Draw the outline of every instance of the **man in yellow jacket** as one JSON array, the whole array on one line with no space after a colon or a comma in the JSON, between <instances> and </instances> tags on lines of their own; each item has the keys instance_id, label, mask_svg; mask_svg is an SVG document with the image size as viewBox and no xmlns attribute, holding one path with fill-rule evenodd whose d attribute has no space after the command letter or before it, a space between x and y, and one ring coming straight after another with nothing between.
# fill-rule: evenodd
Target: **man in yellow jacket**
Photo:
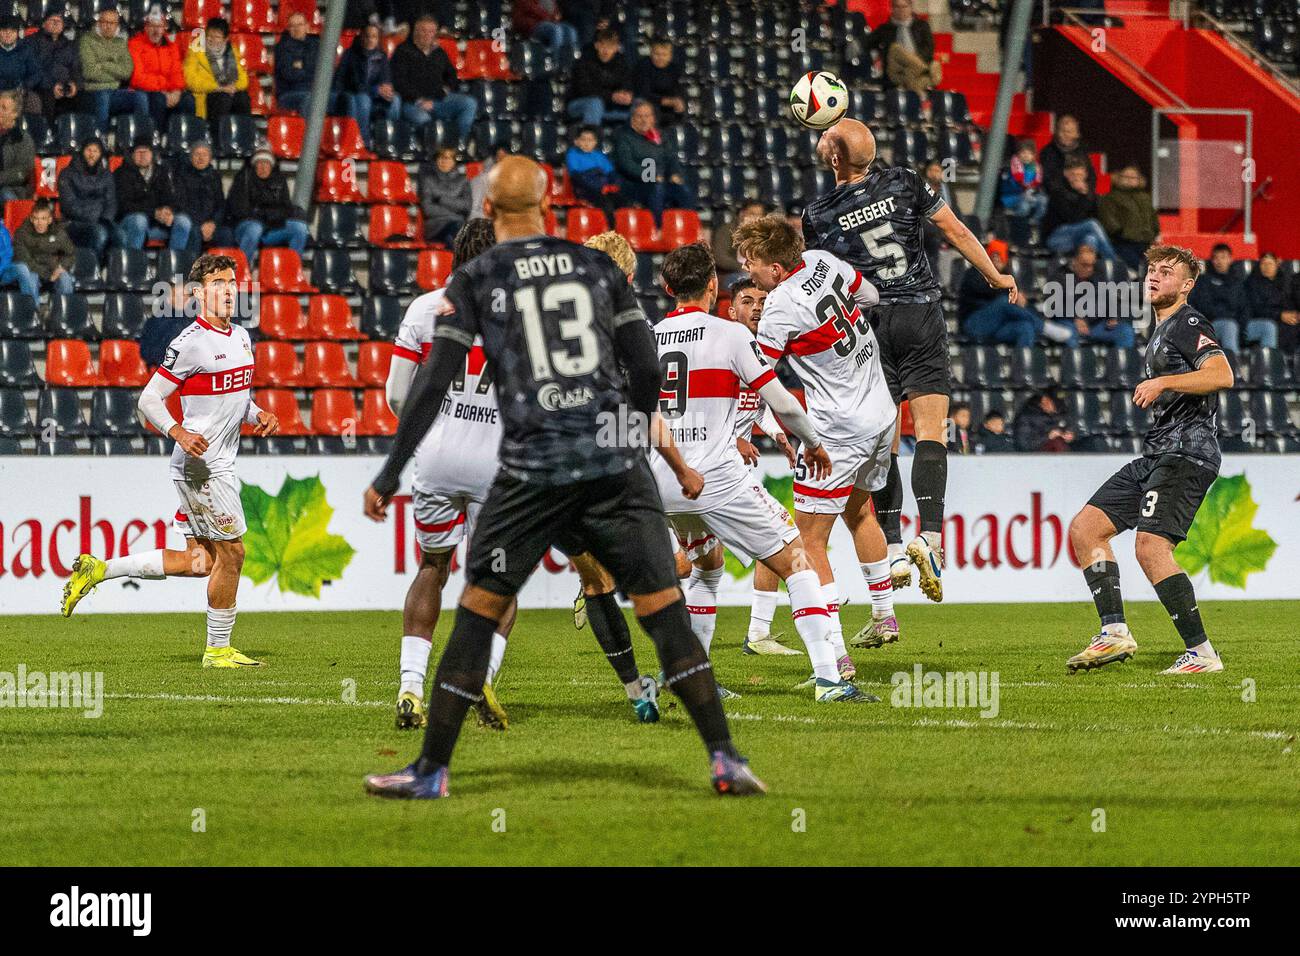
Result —
<instances>
[{"instance_id":1,"label":"man in yellow jacket","mask_svg":"<svg viewBox=\"0 0 1300 956\"><path fill-rule=\"evenodd\" d=\"M215 130L220 119L229 114L250 114L251 104L248 92L249 78L239 53L229 44L229 25L225 19L215 18L207 22L202 45L192 42L184 60L183 71L186 86L194 97L196 115L207 118L211 127Z\"/></svg>"}]
</instances>

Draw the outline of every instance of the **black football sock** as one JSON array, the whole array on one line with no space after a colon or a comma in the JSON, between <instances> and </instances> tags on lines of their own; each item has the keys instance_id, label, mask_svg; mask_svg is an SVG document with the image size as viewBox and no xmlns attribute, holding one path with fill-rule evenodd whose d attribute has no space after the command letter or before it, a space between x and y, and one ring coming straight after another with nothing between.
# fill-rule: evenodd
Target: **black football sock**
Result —
<instances>
[{"instance_id":1,"label":"black football sock","mask_svg":"<svg viewBox=\"0 0 1300 956\"><path fill-rule=\"evenodd\" d=\"M1192 583L1185 573L1176 573L1154 585L1156 593L1183 640L1186 647L1190 649L1208 640L1200 615Z\"/></svg>"},{"instance_id":2,"label":"black football sock","mask_svg":"<svg viewBox=\"0 0 1300 956\"><path fill-rule=\"evenodd\" d=\"M1121 588L1119 568L1115 562L1102 561L1087 565L1082 569L1088 586L1090 590L1103 627L1110 624L1124 623L1125 619Z\"/></svg>"},{"instance_id":3,"label":"black football sock","mask_svg":"<svg viewBox=\"0 0 1300 956\"><path fill-rule=\"evenodd\" d=\"M882 488L870 494L877 519L883 531L887 543L901 545L902 541L901 526L901 514L903 502L903 490L897 454L892 454L886 481Z\"/></svg>"},{"instance_id":4,"label":"black football sock","mask_svg":"<svg viewBox=\"0 0 1300 956\"><path fill-rule=\"evenodd\" d=\"M640 676L636 663L629 630L624 616L617 603L614 592L586 597L586 606L589 623L598 642L621 682L625 685L638 680Z\"/></svg>"},{"instance_id":5,"label":"black football sock","mask_svg":"<svg viewBox=\"0 0 1300 956\"><path fill-rule=\"evenodd\" d=\"M911 479L912 488L920 519L920 531L942 533L944 517L944 505L947 475L947 448L942 442L923 440L916 443Z\"/></svg>"},{"instance_id":6,"label":"black football sock","mask_svg":"<svg viewBox=\"0 0 1300 956\"><path fill-rule=\"evenodd\" d=\"M429 699L428 722L421 755L417 764L417 772L423 774L448 765L467 711L470 706L481 699L491 651L491 643L497 622L460 606L457 610L453 629L436 671Z\"/></svg>"},{"instance_id":7,"label":"black football sock","mask_svg":"<svg viewBox=\"0 0 1300 956\"><path fill-rule=\"evenodd\" d=\"M732 757L738 756L732 742L710 664L701 644L693 632L684 600L678 599L672 604L652 614L637 619L653 641L664 670L666 683L684 704L709 752L721 751Z\"/></svg>"}]
</instances>

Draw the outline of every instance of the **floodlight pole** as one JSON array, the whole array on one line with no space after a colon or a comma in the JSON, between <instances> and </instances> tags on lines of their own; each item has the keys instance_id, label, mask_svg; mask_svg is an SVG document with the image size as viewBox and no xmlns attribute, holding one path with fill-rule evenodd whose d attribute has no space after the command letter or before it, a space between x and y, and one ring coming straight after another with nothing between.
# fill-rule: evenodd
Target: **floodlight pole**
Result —
<instances>
[{"instance_id":1,"label":"floodlight pole","mask_svg":"<svg viewBox=\"0 0 1300 956\"><path fill-rule=\"evenodd\" d=\"M1005 153L1005 143L1010 113L1028 34L1028 27L1032 11L1032 0L1014 0L1006 43L1002 52L1001 73L992 120L985 140L976 201L975 213L986 227L991 215Z\"/></svg>"},{"instance_id":2,"label":"floodlight pole","mask_svg":"<svg viewBox=\"0 0 1300 956\"><path fill-rule=\"evenodd\" d=\"M329 0L319 44L319 53L310 96L302 149L294 184L293 204L306 212L311 203L317 163L334 71L335 54L341 34L346 8L346 0Z\"/></svg>"}]
</instances>

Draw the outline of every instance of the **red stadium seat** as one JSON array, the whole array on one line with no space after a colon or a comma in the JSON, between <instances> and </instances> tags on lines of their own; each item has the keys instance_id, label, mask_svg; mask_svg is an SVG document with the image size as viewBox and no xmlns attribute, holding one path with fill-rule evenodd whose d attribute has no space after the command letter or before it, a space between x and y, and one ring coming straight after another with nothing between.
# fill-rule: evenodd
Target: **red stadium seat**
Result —
<instances>
[{"instance_id":1,"label":"red stadium seat","mask_svg":"<svg viewBox=\"0 0 1300 956\"><path fill-rule=\"evenodd\" d=\"M321 162L317 171L316 192L315 201L325 203L363 203L365 199L358 186L355 161L328 159Z\"/></svg>"},{"instance_id":2,"label":"red stadium seat","mask_svg":"<svg viewBox=\"0 0 1300 956\"><path fill-rule=\"evenodd\" d=\"M369 240L372 244L384 248L423 248L428 245L423 238L422 221L418 212L413 216L409 207L393 205L377 205L372 207L370 213Z\"/></svg>"},{"instance_id":3,"label":"red stadium seat","mask_svg":"<svg viewBox=\"0 0 1300 956\"><path fill-rule=\"evenodd\" d=\"M54 386L81 387L95 387L104 384L93 364L88 344L82 340L56 339L48 342L46 349L46 367L45 380L47 384Z\"/></svg>"},{"instance_id":4,"label":"red stadium seat","mask_svg":"<svg viewBox=\"0 0 1300 956\"><path fill-rule=\"evenodd\" d=\"M314 341L306 344L303 372L300 384L305 387L314 388L327 387L350 388L360 386L349 365L342 345L338 342Z\"/></svg>"},{"instance_id":5,"label":"red stadium seat","mask_svg":"<svg viewBox=\"0 0 1300 956\"><path fill-rule=\"evenodd\" d=\"M236 281L242 285L246 285L252 282L252 274L247 260L242 250L237 247L213 247L206 250L211 254L228 256L236 261Z\"/></svg>"},{"instance_id":6,"label":"red stadium seat","mask_svg":"<svg viewBox=\"0 0 1300 956\"><path fill-rule=\"evenodd\" d=\"M291 342L271 340L258 341L255 347L255 370L252 384L255 388L268 387L296 387L301 381L302 369L295 346Z\"/></svg>"},{"instance_id":7,"label":"red stadium seat","mask_svg":"<svg viewBox=\"0 0 1300 956\"><path fill-rule=\"evenodd\" d=\"M305 127L305 120L299 115L280 115L271 117L268 121L268 144L273 154L280 158L297 159L301 157Z\"/></svg>"},{"instance_id":8,"label":"red stadium seat","mask_svg":"<svg viewBox=\"0 0 1300 956\"><path fill-rule=\"evenodd\" d=\"M282 32L287 26L288 20L293 13L303 13L308 22L308 31L312 33L320 33L323 24L323 20L317 0L279 0L278 7L278 31L272 32Z\"/></svg>"},{"instance_id":9,"label":"red stadium seat","mask_svg":"<svg viewBox=\"0 0 1300 956\"><path fill-rule=\"evenodd\" d=\"M661 246L654 241L655 226L652 214L646 209L620 208L615 211L615 229L629 241L635 251L642 252L658 251Z\"/></svg>"},{"instance_id":10,"label":"red stadium seat","mask_svg":"<svg viewBox=\"0 0 1300 956\"><path fill-rule=\"evenodd\" d=\"M262 409L276 415L279 421L279 433L288 436L296 436L309 434L306 424L302 419L295 394L292 390L272 388L254 392L253 400Z\"/></svg>"},{"instance_id":11,"label":"red stadium seat","mask_svg":"<svg viewBox=\"0 0 1300 956\"><path fill-rule=\"evenodd\" d=\"M393 348L392 343L381 341L367 341L360 344L358 356L358 377L362 385L381 388L385 386L389 370Z\"/></svg>"},{"instance_id":12,"label":"red stadium seat","mask_svg":"<svg viewBox=\"0 0 1300 956\"><path fill-rule=\"evenodd\" d=\"M297 252L290 248L268 247L260 250L259 265L259 284L263 292L282 292L303 294L317 292L317 288L308 282L303 272L301 258Z\"/></svg>"},{"instance_id":13,"label":"red stadium seat","mask_svg":"<svg viewBox=\"0 0 1300 956\"><path fill-rule=\"evenodd\" d=\"M423 250L419 256L417 266L417 282L421 289L431 291L444 286L451 271L453 258L452 253L444 250Z\"/></svg>"},{"instance_id":14,"label":"red stadium seat","mask_svg":"<svg viewBox=\"0 0 1300 956\"><path fill-rule=\"evenodd\" d=\"M544 213L544 223L546 234L555 237L560 237L561 234L557 218L553 210L547 208Z\"/></svg>"},{"instance_id":15,"label":"red stadium seat","mask_svg":"<svg viewBox=\"0 0 1300 956\"><path fill-rule=\"evenodd\" d=\"M99 377L105 386L140 388L148 381L149 373L141 356L138 342L131 340L109 339L101 343L99 353Z\"/></svg>"},{"instance_id":16,"label":"red stadium seat","mask_svg":"<svg viewBox=\"0 0 1300 956\"><path fill-rule=\"evenodd\" d=\"M573 193L571 182L566 168L560 177L551 176L550 185L550 197L552 205L564 207L579 205L579 201Z\"/></svg>"},{"instance_id":17,"label":"red stadium seat","mask_svg":"<svg viewBox=\"0 0 1300 956\"><path fill-rule=\"evenodd\" d=\"M312 392L312 433L322 435L360 435L360 422L353 394L350 389L320 388Z\"/></svg>"},{"instance_id":18,"label":"red stadium seat","mask_svg":"<svg viewBox=\"0 0 1300 956\"><path fill-rule=\"evenodd\" d=\"M71 160L71 156L61 156L57 157L37 157L35 161L35 196L39 198L47 198L54 199L58 198L58 189L57 182L59 174L67 167Z\"/></svg>"},{"instance_id":19,"label":"red stadium seat","mask_svg":"<svg viewBox=\"0 0 1300 956\"><path fill-rule=\"evenodd\" d=\"M263 295L260 299L260 313L259 326L263 336L270 339L293 340L303 340L311 337L306 317L297 298L289 295Z\"/></svg>"},{"instance_id":20,"label":"red stadium seat","mask_svg":"<svg viewBox=\"0 0 1300 956\"><path fill-rule=\"evenodd\" d=\"M250 114L256 116L267 116L272 112L272 106L270 96L256 75L250 75L247 90L250 100Z\"/></svg>"},{"instance_id":21,"label":"red stadium seat","mask_svg":"<svg viewBox=\"0 0 1300 956\"><path fill-rule=\"evenodd\" d=\"M186 30L202 29L209 20L222 17L222 0L184 0L182 20L182 24Z\"/></svg>"},{"instance_id":22,"label":"red stadium seat","mask_svg":"<svg viewBox=\"0 0 1300 956\"><path fill-rule=\"evenodd\" d=\"M467 179L471 180L475 178L481 173L483 164L482 162L468 162L464 164L465 172Z\"/></svg>"},{"instance_id":23,"label":"red stadium seat","mask_svg":"<svg viewBox=\"0 0 1300 956\"><path fill-rule=\"evenodd\" d=\"M4 216L4 224L11 236L15 233L17 229L29 216L35 200L9 200L5 203Z\"/></svg>"},{"instance_id":24,"label":"red stadium seat","mask_svg":"<svg viewBox=\"0 0 1300 956\"><path fill-rule=\"evenodd\" d=\"M231 8L230 23L232 32L249 34L278 33L276 18L271 10L269 0L231 0Z\"/></svg>"},{"instance_id":25,"label":"red stadium seat","mask_svg":"<svg viewBox=\"0 0 1300 956\"><path fill-rule=\"evenodd\" d=\"M667 252L701 240L701 226L698 214L692 210L668 209L663 212L661 241L658 245L659 251Z\"/></svg>"},{"instance_id":26,"label":"red stadium seat","mask_svg":"<svg viewBox=\"0 0 1300 956\"><path fill-rule=\"evenodd\" d=\"M364 145L358 123L351 117L327 117L320 147L322 155L341 159L354 158L374 159L376 157Z\"/></svg>"},{"instance_id":27,"label":"red stadium seat","mask_svg":"<svg viewBox=\"0 0 1300 956\"><path fill-rule=\"evenodd\" d=\"M373 203L417 203L419 198L412 186L406 167L403 163L392 161L379 161L370 163L367 174L366 200Z\"/></svg>"},{"instance_id":28,"label":"red stadium seat","mask_svg":"<svg viewBox=\"0 0 1300 956\"><path fill-rule=\"evenodd\" d=\"M381 37L381 45L387 57L391 58L396 49L404 39L404 36L400 34L394 34L390 35L385 35Z\"/></svg>"},{"instance_id":29,"label":"red stadium seat","mask_svg":"<svg viewBox=\"0 0 1300 956\"><path fill-rule=\"evenodd\" d=\"M456 39L449 36L440 36L437 41L443 49L449 61L458 73L463 64L463 58Z\"/></svg>"},{"instance_id":30,"label":"red stadium seat","mask_svg":"<svg viewBox=\"0 0 1300 956\"><path fill-rule=\"evenodd\" d=\"M584 207L578 207L569 210L566 223L566 237L570 242L581 243L592 236L609 230L609 225L604 213L599 209Z\"/></svg>"},{"instance_id":31,"label":"red stadium seat","mask_svg":"<svg viewBox=\"0 0 1300 956\"><path fill-rule=\"evenodd\" d=\"M308 330L311 338L326 340L355 340L364 339L365 335L353 324L351 308L345 296L332 294L319 294L311 296L309 304Z\"/></svg>"},{"instance_id":32,"label":"red stadium seat","mask_svg":"<svg viewBox=\"0 0 1300 956\"><path fill-rule=\"evenodd\" d=\"M462 65L457 69L457 75L462 80L477 79L507 81L515 79L509 68L508 56L505 51L495 48L496 41L489 39L472 39L467 41Z\"/></svg>"},{"instance_id":33,"label":"red stadium seat","mask_svg":"<svg viewBox=\"0 0 1300 956\"><path fill-rule=\"evenodd\" d=\"M379 388L369 388L363 394L362 415L358 430L360 435L390 435L396 432L398 422L387 402L384 390Z\"/></svg>"},{"instance_id":34,"label":"red stadium seat","mask_svg":"<svg viewBox=\"0 0 1300 956\"><path fill-rule=\"evenodd\" d=\"M271 55L266 47L263 39L255 29L247 32L234 32L229 40L242 57L246 70L250 75L250 86L252 75L270 75L273 71L273 63ZM255 5L259 0L243 0L244 4ZM243 28L232 23L232 30L239 31ZM236 0L235 7L239 8L240 0ZM265 8L265 0L260 0L261 4Z\"/></svg>"}]
</instances>

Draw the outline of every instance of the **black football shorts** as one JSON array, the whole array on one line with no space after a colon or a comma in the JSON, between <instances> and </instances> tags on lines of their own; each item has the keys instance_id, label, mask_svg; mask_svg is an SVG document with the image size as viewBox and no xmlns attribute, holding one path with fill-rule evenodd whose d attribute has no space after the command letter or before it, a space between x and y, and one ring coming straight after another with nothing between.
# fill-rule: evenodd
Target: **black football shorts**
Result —
<instances>
[{"instance_id":1,"label":"black football shorts","mask_svg":"<svg viewBox=\"0 0 1300 956\"><path fill-rule=\"evenodd\" d=\"M1208 466L1181 455L1164 454L1159 456L1138 458L1122 467L1097 490L1088 503L1104 512L1119 531L1134 529L1160 536L1176 544L1185 539L1201 503L1218 473Z\"/></svg>"},{"instance_id":2,"label":"black football shorts","mask_svg":"<svg viewBox=\"0 0 1300 956\"><path fill-rule=\"evenodd\" d=\"M908 397L929 394L951 395L951 385L946 321L938 301L931 303L881 303L870 310L869 318L881 347L882 364L887 385L896 405Z\"/></svg>"}]
</instances>

